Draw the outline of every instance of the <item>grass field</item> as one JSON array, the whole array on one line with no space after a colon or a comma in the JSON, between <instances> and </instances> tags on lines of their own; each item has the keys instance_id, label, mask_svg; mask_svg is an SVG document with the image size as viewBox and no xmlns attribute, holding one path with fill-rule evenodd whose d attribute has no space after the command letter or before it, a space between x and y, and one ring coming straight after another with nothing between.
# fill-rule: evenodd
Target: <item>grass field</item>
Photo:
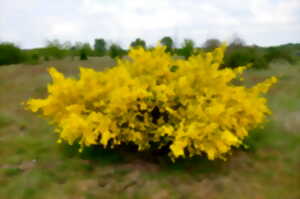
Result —
<instances>
[{"instance_id":1,"label":"grass field","mask_svg":"<svg viewBox=\"0 0 300 199\"><path fill-rule=\"evenodd\" d=\"M56 135L46 121L24 110L21 103L30 97L41 97L46 95L46 87L50 80L47 71L47 66L55 66L60 71L69 76L77 76L79 66L93 67L97 70L101 70L114 64L112 59L106 58L92 58L87 61L75 61L67 60L46 62L38 65L13 65L0 67L0 199L98 199L128 198L179 199L199 198L212 199L300 199L300 64L291 66L285 63L274 63L269 70L261 71L246 71L245 84L252 84L272 75L279 77L279 83L273 87L268 95L270 105L274 113L264 128L251 131L252 136L247 140L250 150L235 150L232 155L227 161L216 161L212 162L200 157L187 160L179 160L173 164L167 157L116 150L107 150L92 148L87 149L80 155L76 146L70 147L56 143Z\"/></svg>"}]
</instances>

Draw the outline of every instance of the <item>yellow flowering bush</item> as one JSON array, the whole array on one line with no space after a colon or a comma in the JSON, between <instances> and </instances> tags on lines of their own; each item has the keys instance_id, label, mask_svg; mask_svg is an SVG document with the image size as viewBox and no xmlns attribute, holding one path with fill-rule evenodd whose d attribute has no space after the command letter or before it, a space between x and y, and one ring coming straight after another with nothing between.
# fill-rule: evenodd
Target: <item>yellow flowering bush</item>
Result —
<instances>
[{"instance_id":1,"label":"yellow flowering bush","mask_svg":"<svg viewBox=\"0 0 300 199\"><path fill-rule=\"evenodd\" d=\"M264 122L266 115L271 113L266 104L266 99L262 96L276 80L275 76L250 88L235 85L232 81L240 76L246 67L239 67L235 69L224 68L220 70L225 50L225 45L211 52L192 56L187 60L173 58L170 54L165 52L165 46L158 46L152 50L146 50L142 48L131 49L129 53L129 59L117 60L117 65L102 72L87 68L80 68L80 79L66 78L54 68L50 68L49 72L53 80L52 84L48 85L48 97L44 99L31 99L26 102L26 107L33 112L39 112L52 123L56 125L56 131L59 136L59 142L65 141L71 144L77 141L83 147L93 145L101 145L105 147L112 147L128 143L134 143L140 151L149 149L154 146L158 148L165 147L169 148L169 155L173 160L181 156L183 157L204 154L211 160L218 158L224 158L226 154L230 152L232 147L237 147L241 145L249 130Z\"/></svg>"}]
</instances>

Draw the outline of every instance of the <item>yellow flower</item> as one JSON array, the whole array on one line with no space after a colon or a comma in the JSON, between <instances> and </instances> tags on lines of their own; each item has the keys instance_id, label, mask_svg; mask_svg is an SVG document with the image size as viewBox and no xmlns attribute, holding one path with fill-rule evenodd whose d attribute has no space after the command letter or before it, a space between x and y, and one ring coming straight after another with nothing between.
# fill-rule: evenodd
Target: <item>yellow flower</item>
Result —
<instances>
[{"instance_id":1,"label":"yellow flower","mask_svg":"<svg viewBox=\"0 0 300 199\"><path fill-rule=\"evenodd\" d=\"M176 140L170 147L172 153L176 158L180 156L184 156L184 148L186 147L186 143L184 141L180 140Z\"/></svg>"}]
</instances>

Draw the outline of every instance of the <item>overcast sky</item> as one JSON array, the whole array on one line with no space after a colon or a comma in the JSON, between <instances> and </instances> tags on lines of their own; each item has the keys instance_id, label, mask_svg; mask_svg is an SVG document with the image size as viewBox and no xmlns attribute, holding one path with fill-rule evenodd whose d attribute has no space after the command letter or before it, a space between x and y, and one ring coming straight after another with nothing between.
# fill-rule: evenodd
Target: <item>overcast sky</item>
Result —
<instances>
[{"instance_id":1,"label":"overcast sky","mask_svg":"<svg viewBox=\"0 0 300 199\"><path fill-rule=\"evenodd\" d=\"M180 44L184 38L191 38L200 46L207 38L217 38L228 41L235 35L241 36L248 44L256 44L265 46L300 42L300 0L0 0L0 41L12 41L24 48L42 47L47 39L58 39L62 41L80 41L93 43L95 38L102 38L120 43L124 48L133 40L138 37L145 39L148 44L153 44L164 36L172 36Z\"/></svg>"}]
</instances>

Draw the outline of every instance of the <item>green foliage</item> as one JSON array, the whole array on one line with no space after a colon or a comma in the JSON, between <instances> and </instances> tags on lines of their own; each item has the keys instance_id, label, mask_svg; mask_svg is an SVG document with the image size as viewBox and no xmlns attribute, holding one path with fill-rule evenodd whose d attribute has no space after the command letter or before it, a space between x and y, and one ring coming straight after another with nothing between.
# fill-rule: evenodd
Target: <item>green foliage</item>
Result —
<instances>
[{"instance_id":1,"label":"green foliage","mask_svg":"<svg viewBox=\"0 0 300 199\"><path fill-rule=\"evenodd\" d=\"M33 54L32 56L32 60L36 61L37 62L38 62L40 58L39 54Z\"/></svg>"},{"instance_id":2,"label":"green foliage","mask_svg":"<svg viewBox=\"0 0 300 199\"><path fill-rule=\"evenodd\" d=\"M109 49L109 53L110 57L114 58L121 57L125 55L126 55L127 52L123 49L122 49L120 45L116 44L113 43L113 45L112 43Z\"/></svg>"},{"instance_id":3,"label":"green foliage","mask_svg":"<svg viewBox=\"0 0 300 199\"><path fill-rule=\"evenodd\" d=\"M61 43L57 40L52 40L54 41L47 41L46 47L42 50L45 57L56 59L62 59L66 56L66 52L63 44Z\"/></svg>"},{"instance_id":4,"label":"green foliage","mask_svg":"<svg viewBox=\"0 0 300 199\"><path fill-rule=\"evenodd\" d=\"M65 57L64 51L59 48L55 46L48 46L45 48L46 56L50 58L50 57L56 59L61 59Z\"/></svg>"},{"instance_id":5,"label":"green foliage","mask_svg":"<svg viewBox=\"0 0 300 199\"><path fill-rule=\"evenodd\" d=\"M94 45L94 49L95 49L97 55L100 56L104 56L106 54L107 50L107 45L105 40L103 39L95 39Z\"/></svg>"},{"instance_id":6,"label":"green foliage","mask_svg":"<svg viewBox=\"0 0 300 199\"><path fill-rule=\"evenodd\" d=\"M5 168L4 170L4 174L9 177L12 177L17 175L23 172L22 171L20 168L16 168L14 167L12 168Z\"/></svg>"},{"instance_id":7,"label":"green foliage","mask_svg":"<svg viewBox=\"0 0 300 199\"><path fill-rule=\"evenodd\" d=\"M293 45L286 45L275 47L270 47L265 49L261 47L255 46L246 46L245 42L240 38L236 37L230 44L226 53L224 61L224 66L236 67L247 64L247 63L251 63L253 68L260 69L267 69L271 61L280 59L285 60L292 64L296 62L296 50Z\"/></svg>"},{"instance_id":8,"label":"green foliage","mask_svg":"<svg viewBox=\"0 0 300 199\"><path fill-rule=\"evenodd\" d=\"M231 66L229 67L234 68L244 65L251 63L253 68L261 69L269 67L268 66L268 64L264 57L262 51L261 53L257 47L243 47L235 45L234 46L230 46L228 50L225 55L224 64L225 67Z\"/></svg>"},{"instance_id":9,"label":"green foliage","mask_svg":"<svg viewBox=\"0 0 300 199\"><path fill-rule=\"evenodd\" d=\"M21 49L14 44L12 43L4 42L6 43L0 43L0 65L17 64L22 62L23 60L24 62L24 55Z\"/></svg>"},{"instance_id":10,"label":"green foliage","mask_svg":"<svg viewBox=\"0 0 300 199\"><path fill-rule=\"evenodd\" d=\"M146 42L143 40L139 38L138 37L135 41L131 42L130 46L133 47L143 47L145 50L146 46Z\"/></svg>"},{"instance_id":11,"label":"green foliage","mask_svg":"<svg viewBox=\"0 0 300 199\"><path fill-rule=\"evenodd\" d=\"M11 118L5 115L2 115L1 113L0 118L0 128L4 127L12 123L13 121Z\"/></svg>"},{"instance_id":12,"label":"green foliage","mask_svg":"<svg viewBox=\"0 0 300 199\"><path fill-rule=\"evenodd\" d=\"M174 45L173 39L171 37L167 36L163 37L160 41L161 44L166 46L166 51L171 53L173 49Z\"/></svg>"},{"instance_id":13,"label":"green foliage","mask_svg":"<svg viewBox=\"0 0 300 199\"><path fill-rule=\"evenodd\" d=\"M185 39L183 44L181 48L179 49L177 49L177 54L180 56L182 56L187 59L191 56L192 56L195 48L195 42L193 40L189 39Z\"/></svg>"},{"instance_id":14,"label":"green foliage","mask_svg":"<svg viewBox=\"0 0 300 199\"><path fill-rule=\"evenodd\" d=\"M295 58L293 56L293 52L287 48L283 47L269 47L271 48L267 48L266 51L265 57L268 62L270 62L274 60L282 59L287 61L292 64L295 62Z\"/></svg>"},{"instance_id":15,"label":"green foliage","mask_svg":"<svg viewBox=\"0 0 300 199\"><path fill-rule=\"evenodd\" d=\"M94 55L94 53L89 43L76 42L75 45L74 45L70 48L69 53L72 57L73 60L75 56L77 56L81 57L82 54L85 54L86 56L90 56Z\"/></svg>"},{"instance_id":16,"label":"green foliage","mask_svg":"<svg viewBox=\"0 0 300 199\"><path fill-rule=\"evenodd\" d=\"M177 65L173 65L170 69L171 72L176 72L177 71L179 67Z\"/></svg>"},{"instance_id":17,"label":"green foliage","mask_svg":"<svg viewBox=\"0 0 300 199\"><path fill-rule=\"evenodd\" d=\"M22 50L14 44L8 42L0 43L0 65L23 63L30 64L38 64L42 61L47 61L55 59L62 59L70 55L73 61L76 56L83 60L84 60L89 56L101 56L108 55L112 57L112 58L121 57L127 54L127 50L121 48L120 45L114 43L108 47L106 40L99 38L94 41L94 51L89 43L77 42L74 44L70 42L61 42L58 40L47 41L46 47L27 50ZM275 60L285 60L291 64L294 64L300 61L300 44L288 44L266 48L255 46L247 46L244 40L236 36L231 41L227 49L222 67L230 66L232 68L251 63L253 68L264 69L268 67L269 63ZM187 59L192 55L200 54L209 51L211 51L221 45L221 41L215 38L209 39L203 43L202 48L196 46L194 41L190 39L185 39L180 48L175 48L173 39L169 36L165 36L159 42L166 47L166 52L183 57ZM130 43L130 47L141 47L149 49L153 49L151 47L147 47L145 41L140 38L138 38Z\"/></svg>"},{"instance_id":18,"label":"green foliage","mask_svg":"<svg viewBox=\"0 0 300 199\"><path fill-rule=\"evenodd\" d=\"M40 55L37 53L33 53L32 55L26 56L26 63L31 64L38 64L40 60Z\"/></svg>"},{"instance_id":19,"label":"green foliage","mask_svg":"<svg viewBox=\"0 0 300 199\"><path fill-rule=\"evenodd\" d=\"M88 57L86 52L83 48L80 52L80 60L88 60Z\"/></svg>"},{"instance_id":20,"label":"green foliage","mask_svg":"<svg viewBox=\"0 0 300 199\"><path fill-rule=\"evenodd\" d=\"M88 55L92 55L93 53L93 51L89 43L83 43L82 48L81 46L81 51L83 51Z\"/></svg>"}]
</instances>

